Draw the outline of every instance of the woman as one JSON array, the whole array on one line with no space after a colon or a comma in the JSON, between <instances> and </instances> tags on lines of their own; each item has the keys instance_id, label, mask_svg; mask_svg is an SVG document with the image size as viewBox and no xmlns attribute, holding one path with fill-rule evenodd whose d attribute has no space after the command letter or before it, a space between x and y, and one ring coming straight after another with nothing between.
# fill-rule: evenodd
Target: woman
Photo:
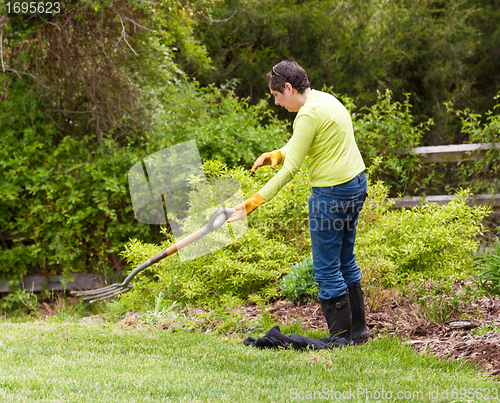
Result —
<instances>
[{"instance_id":1,"label":"woman","mask_svg":"<svg viewBox=\"0 0 500 403\"><path fill-rule=\"evenodd\" d=\"M273 169L283 161L283 167L261 190L243 203L235 207L236 211L227 221L231 222L242 218L264 203L271 200L284 185L290 181L300 168L306 155L310 157L309 172L313 193L309 201L309 221L313 261L314 279L319 285L319 299L331 335L339 335L356 344L367 342L369 335L365 322L364 300L360 284L361 276L359 267L355 260L354 247L358 217L367 193L365 166L354 138L351 117L343 105L332 95L311 89L305 70L294 61L281 61L267 75L270 91L276 103L291 112L298 112L293 125L293 135L284 148L260 155L252 167L252 172L262 165L270 165Z\"/></svg>"}]
</instances>

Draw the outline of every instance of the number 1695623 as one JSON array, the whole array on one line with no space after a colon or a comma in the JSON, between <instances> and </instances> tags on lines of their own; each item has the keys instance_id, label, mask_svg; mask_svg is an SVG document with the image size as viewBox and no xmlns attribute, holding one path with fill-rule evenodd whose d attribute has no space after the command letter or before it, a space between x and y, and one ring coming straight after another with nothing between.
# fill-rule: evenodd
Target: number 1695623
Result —
<instances>
[{"instance_id":1,"label":"number 1695623","mask_svg":"<svg viewBox=\"0 0 500 403\"><path fill-rule=\"evenodd\" d=\"M22 13L24 14L28 13L33 14L58 14L61 10L61 6L60 2L35 2L8 2L5 4L6 10L8 14L18 14Z\"/></svg>"}]
</instances>

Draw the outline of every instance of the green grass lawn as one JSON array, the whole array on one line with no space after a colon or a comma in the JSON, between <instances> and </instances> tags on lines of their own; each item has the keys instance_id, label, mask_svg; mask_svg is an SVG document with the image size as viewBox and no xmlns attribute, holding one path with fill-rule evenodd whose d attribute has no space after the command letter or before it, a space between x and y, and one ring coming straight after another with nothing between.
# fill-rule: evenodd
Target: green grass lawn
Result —
<instances>
[{"instance_id":1,"label":"green grass lawn","mask_svg":"<svg viewBox=\"0 0 500 403\"><path fill-rule=\"evenodd\" d=\"M236 337L210 333L173 332L151 328L124 328L109 324L83 324L69 321L60 323L46 321L15 323L4 321L0 323L0 402L165 402L169 401L206 402L377 401L468 401L460 397L460 389L471 388L475 393L489 389L489 401L494 401L495 389L500 389L499 384L468 364L451 361L445 362L426 354L417 354L400 342L387 338L380 338L362 347L350 347L326 351L261 350L241 344L244 336ZM476 393L470 401L478 401Z\"/></svg>"}]
</instances>

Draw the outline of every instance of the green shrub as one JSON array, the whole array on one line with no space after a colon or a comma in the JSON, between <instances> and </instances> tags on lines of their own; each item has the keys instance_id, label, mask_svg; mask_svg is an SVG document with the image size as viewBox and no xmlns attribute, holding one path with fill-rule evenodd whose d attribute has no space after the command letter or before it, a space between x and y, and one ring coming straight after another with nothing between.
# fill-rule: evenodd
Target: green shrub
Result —
<instances>
[{"instance_id":1,"label":"green shrub","mask_svg":"<svg viewBox=\"0 0 500 403\"><path fill-rule=\"evenodd\" d=\"M377 171L378 179L382 180L389 188L392 197L401 194L419 195L455 193L461 188L468 188L473 194L496 193L500 190L500 147L487 150L481 158L476 160L445 163L420 163L420 157L411 150L421 145L421 140L433 125L432 119L415 125L408 93L403 104L393 101L393 93L388 90L383 94L378 93L378 101L371 106L358 109L351 98L345 96L341 98L347 109L351 112L354 130L358 146L365 161L382 156ZM482 115L467 109L454 111L452 103L446 103L447 113L454 118L458 118L461 124L460 135L463 143L500 143L500 93L494 99L496 103L492 110Z\"/></svg>"},{"instance_id":2,"label":"green shrub","mask_svg":"<svg viewBox=\"0 0 500 403\"><path fill-rule=\"evenodd\" d=\"M233 92L234 82L221 87L210 86L203 89L194 81L170 87L163 93L157 94L155 111L152 115L156 125L151 134L154 144L161 148L189 140L196 140L200 155L203 161L216 160L224 163L230 167L243 166L250 168L259 154L282 147L286 141L288 131L285 123L274 118L266 102L262 100L255 105L250 105L247 99L237 98Z\"/></svg>"},{"instance_id":3,"label":"green shrub","mask_svg":"<svg viewBox=\"0 0 500 403\"><path fill-rule=\"evenodd\" d=\"M306 300L310 300L317 301L318 289L317 285L313 279L314 274L313 271L313 263L312 256L306 258L302 261L293 265L292 266L289 273L283 277L280 284L281 294L293 303L298 304Z\"/></svg>"},{"instance_id":4,"label":"green shrub","mask_svg":"<svg viewBox=\"0 0 500 403\"><path fill-rule=\"evenodd\" d=\"M403 104L393 100L393 94L389 89L383 94L377 91L378 98L376 103L371 106L358 109L353 100L346 96L339 96L342 101L351 114L353 122L353 127L358 147L366 163L372 159L379 158L379 162L376 166L378 178L386 184L391 192L391 196L395 196L399 193L419 194L426 191L433 182L434 176L433 164L422 164L418 155L411 150L421 145L421 140L433 124L432 118L421 124L415 124L413 116L411 112L412 106L409 102L409 94L405 94L406 99ZM323 88L324 91L333 93L332 88Z\"/></svg>"},{"instance_id":5,"label":"green shrub","mask_svg":"<svg viewBox=\"0 0 500 403\"><path fill-rule=\"evenodd\" d=\"M73 272L95 271L106 274L121 267L119 255L124 242L131 237L154 241L160 239L152 227L136 223L129 198L126 173L134 161L141 157L141 152L130 146L120 146L108 137L98 144L90 137L78 140L67 137L54 146L50 140L51 126L46 129L27 127L21 134L6 129L0 137L0 180L4 189L0 194L0 226L3 237L7 238L0 253L0 277L15 281L20 275L37 274L61 274L68 275Z\"/></svg>"},{"instance_id":6,"label":"green shrub","mask_svg":"<svg viewBox=\"0 0 500 403\"><path fill-rule=\"evenodd\" d=\"M418 194L430 184L433 176L425 169L418 156L411 149L419 146L422 138L433 124L432 119L418 125L414 124L409 101L409 94L405 94L407 98L403 104L392 101L392 92L387 89L384 95L378 93L378 102L371 107L352 112L354 130L356 134L357 143L364 158L368 160L377 157L382 157L379 172L379 179L384 181L394 194L408 192L412 194Z\"/></svg>"},{"instance_id":7,"label":"green shrub","mask_svg":"<svg viewBox=\"0 0 500 403\"><path fill-rule=\"evenodd\" d=\"M490 143L497 144L497 148L488 149L481 158L477 160L460 162L455 166L451 163L449 169L455 177L455 182L458 186L469 187L474 194L486 193L490 193L494 194L500 192L500 93L494 98L496 103L492 111L489 111L483 116L468 109L460 110L453 110L451 103L446 104L449 112L454 114L459 117L462 124L461 131L461 135L470 143Z\"/></svg>"},{"instance_id":8,"label":"green shrub","mask_svg":"<svg viewBox=\"0 0 500 403\"><path fill-rule=\"evenodd\" d=\"M279 192L276 198L260 207L248 217L248 232L225 248L182 264L175 255L161 261L139 276L132 291L123 295L123 301L139 310L146 302L153 303L153 296L162 290L169 291L172 300L213 305L224 303L261 302L279 297L280 283L290 298L302 299L304 290L313 296L312 271L309 260L294 267L299 281L306 277L305 284L293 283L292 274L283 280L292 265L311 257L310 238L307 222L307 200L310 194L306 163L292 181ZM485 207L468 207L466 201L467 191L458 193L453 201L443 206L433 204L406 210L391 210L392 202L386 199L388 190L380 181L370 182L368 198L361 214L356 245L356 251L363 274L364 285L393 286L406 284L411 279L463 279L476 268L472 254L479 246L476 236L482 232L482 220L490 211ZM218 161L210 161L203 164L208 177L225 176L239 180L246 198L257 191L273 174L268 166L259 170L253 175L243 168L229 169ZM133 240L127 246L123 255L132 266L137 266L171 244L171 239L159 246ZM368 175L374 173L375 165Z\"/></svg>"},{"instance_id":9,"label":"green shrub","mask_svg":"<svg viewBox=\"0 0 500 403\"><path fill-rule=\"evenodd\" d=\"M484 231L482 221L491 211L489 207L481 206L467 206L468 190L462 190L456 194L452 201L442 206L432 203L408 209L386 210L389 205L381 199L375 200L368 200L366 208L361 212L360 224L356 242L356 252L361 265L368 265L372 262L382 260L388 263L381 274L385 286L391 286L422 278L435 280L448 279L462 280L474 272L476 265L472 254L480 247L478 237ZM374 204L380 214L376 214L370 204ZM383 198L385 193L379 192L378 197ZM375 189L384 185L377 183ZM367 216L369 222L363 222Z\"/></svg>"},{"instance_id":10,"label":"green shrub","mask_svg":"<svg viewBox=\"0 0 500 403\"><path fill-rule=\"evenodd\" d=\"M273 120L265 127L258 123L269 116L265 105L249 106L246 101L236 98L229 89L202 89L193 84L180 84L168 88L179 96L154 116L159 117L153 132L134 135L137 143L123 136L118 141L107 135L99 144L92 136L77 139L68 136L56 141L60 136L57 126L40 113L34 97L13 87L10 94L16 102L16 107L10 99L0 105L0 181L2 185L0 196L0 232L3 242L0 258L0 277L17 282L20 275L39 274L65 274L70 279L69 273L94 271L108 275L124 266L119 255L128 239L133 238L149 242L161 242L161 237L155 226L144 225L135 220L128 190L127 173L133 164L149 154L172 144L195 138L202 158L218 158L231 164L250 164L260 152L278 147L277 141L284 138L284 126ZM256 176L262 178L270 175L262 172Z\"/></svg>"},{"instance_id":11,"label":"green shrub","mask_svg":"<svg viewBox=\"0 0 500 403\"><path fill-rule=\"evenodd\" d=\"M305 253L298 251L296 243L284 243L270 237L265 237L259 230L252 229L231 245L223 249L187 262L184 271L177 256L172 256L156 264L146 273L139 275L134 284L132 291L122 296L129 306L140 309L145 302L152 303L152 295L171 288L173 278L177 278L172 295L176 300L201 304L237 303L266 301L278 297L278 287L282 276L287 273L291 264L301 259ZM155 246L136 241L128 244L123 256L135 267L171 244L167 242L160 246Z\"/></svg>"},{"instance_id":12,"label":"green shrub","mask_svg":"<svg viewBox=\"0 0 500 403\"><path fill-rule=\"evenodd\" d=\"M134 287L131 292L124 294L122 298L130 307L141 310L145 303L153 304L153 296L164 290L171 294L171 298L178 301L209 305L230 304L249 302L265 302L279 297L279 287L281 279L290 270L290 266L311 254L307 221L307 199L310 194L306 163L292 181L280 191L273 201L260 207L248 217L248 232L226 247L182 264L176 254L159 262L134 280ZM217 161L208 161L203 165L208 178L225 176L239 180L245 197L249 197L266 183L274 173L267 167L262 168L252 175L243 168L228 169L225 165ZM173 243L170 239L159 245L155 245L133 240L127 244L123 255L132 266L137 266Z\"/></svg>"}]
</instances>

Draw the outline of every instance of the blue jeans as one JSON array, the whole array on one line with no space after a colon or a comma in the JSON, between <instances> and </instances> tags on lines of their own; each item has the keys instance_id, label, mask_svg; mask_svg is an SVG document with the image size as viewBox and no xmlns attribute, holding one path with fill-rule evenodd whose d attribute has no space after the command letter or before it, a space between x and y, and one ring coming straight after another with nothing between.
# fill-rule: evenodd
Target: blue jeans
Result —
<instances>
[{"instance_id":1,"label":"blue jeans","mask_svg":"<svg viewBox=\"0 0 500 403\"><path fill-rule=\"evenodd\" d=\"M363 172L353 179L340 185L328 187L313 187L313 193L309 200L309 221L313 260L314 280L318 283L320 299L333 299L346 293L346 289L361 281L361 272L355 258L354 248L358 218L367 195L367 183L365 173Z\"/></svg>"}]
</instances>

